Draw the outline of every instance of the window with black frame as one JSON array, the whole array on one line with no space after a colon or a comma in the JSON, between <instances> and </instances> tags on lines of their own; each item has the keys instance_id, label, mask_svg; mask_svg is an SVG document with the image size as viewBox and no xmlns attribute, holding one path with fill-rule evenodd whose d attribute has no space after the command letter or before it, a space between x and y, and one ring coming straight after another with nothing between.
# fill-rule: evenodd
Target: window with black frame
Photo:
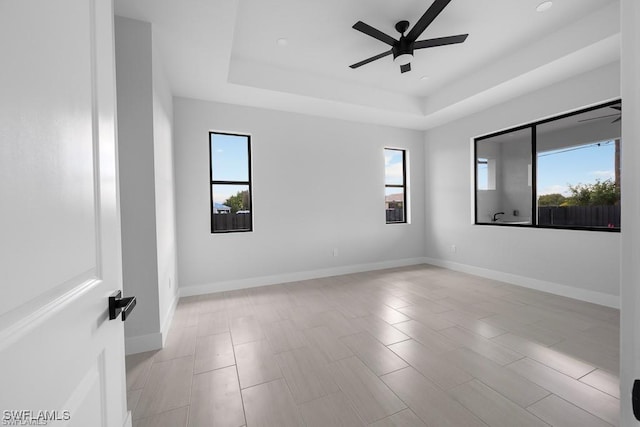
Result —
<instances>
[{"instance_id":1,"label":"window with black frame","mask_svg":"<svg viewBox=\"0 0 640 427\"><path fill-rule=\"evenodd\" d=\"M218 233L252 231L251 166L251 157L250 136L246 135L216 132L209 132L209 138L210 151L211 233Z\"/></svg>"},{"instance_id":2,"label":"window with black frame","mask_svg":"<svg viewBox=\"0 0 640 427\"><path fill-rule=\"evenodd\" d=\"M475 139L475 224L527 226L589 230L620 231L620 200L621 192L620 169L621 137L621 101L615 101Z\"/></svg>"},{"instance_id":3,"label":"window with black frame","mask_svg":"<svg viewBox=\"0 0 640 427\"><path fill-rule=\"evenodd\" d=\"M386 224L397 223L407 223L407 196L406 173L406 150L398 149L384 148L385 162L385 200Z\"/></svg>"}]
</instances>

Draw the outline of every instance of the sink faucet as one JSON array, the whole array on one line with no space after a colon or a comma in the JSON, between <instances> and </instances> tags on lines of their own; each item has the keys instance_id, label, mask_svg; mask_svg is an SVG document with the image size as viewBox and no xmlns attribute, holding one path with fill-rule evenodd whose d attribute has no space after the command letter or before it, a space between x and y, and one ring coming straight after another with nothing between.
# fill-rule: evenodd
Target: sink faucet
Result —
<instances>
[{"instance_id":1,"label":"sink faucet","mask_svg":"<svg viewBox=\"0 0 640 427\"><path fill-rule=\"evenodd\" d=\"M499 215L504 215L504 212L498 212L493 215L492 223L493 222L497 222L498 218L496 217Z\"/></svg>"}]
</instances>

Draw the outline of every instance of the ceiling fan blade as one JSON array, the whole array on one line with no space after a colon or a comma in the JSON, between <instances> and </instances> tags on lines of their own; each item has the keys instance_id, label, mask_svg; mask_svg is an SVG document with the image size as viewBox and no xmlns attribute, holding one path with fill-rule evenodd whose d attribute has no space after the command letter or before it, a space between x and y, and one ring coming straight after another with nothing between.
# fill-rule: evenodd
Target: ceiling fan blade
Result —
<instances>
[{"instance_id":1,"label":"ceiling fan blade","mask_svg":"<svg viewBox=\"0 0 640 427\"><path fill-rule=\"evenodd\" d=\"M350 68L354 69L367 64L376 60L392 54L392 50L390 50L369 58L357 63L350 65Z\"/></svg>"},{"instance_id":2,"label":"ceiling fan blade","mask_svg":"<svg viewBox=\"0 0 640 427\"><path fill-rule=\"evenodd\" d=\"M597 117L580 120L577 122L583 122L595 120L611 117L614 117L618 115L619 114L609 114L611 115L606 115Z\"/></svg>"},{"instance_id":3,"label":"ceiling fan blade","mask_svg":"<svg viewBox=\"0 0 640 427\"><path fill-rule=\"evenodd\" d=\"M615 123L619 122L621 121L621 117L619 117L613 121L612 124Z\"/></svg>"},{"instance_id":4,"label":"ceiling fan blade","mask_svg":"<svg viewBox=\"0 0 640 427\"><path fill-rule=\"evenodd\" d=\"M391 46L393 46L397 41L392 37L369 25L361 21L359 21L353 25L353 28L363 33L383 42Z\"/></svg>"},{"instance_id":5,"label":"ceiling fan blade","mask_svg":"<svg viewBox=\"0 0 640 427\"><path fill-rule=\"evenodd\" d=\"M406 36L409 41L416 41L417 39L433 21L442 11L450 2L452 0L435 0L429 8L423 15L416 23Z\"/></svg>"},{"instance_id":6,"label":"ceiling fan blade","mask_svg":"<svg viewBox=\"0 0 640 427\"><path fill-rule=\"evenodd\" d=\"M468 34L462 34L460 35L452 36L436 38L416 41L414 44L414 49L419 49L428 48L446 45L456 44L464 42L468 36Z\"/></svg>"},{"instance_id":7,"label":"ceiling fan blade","mask_svg":"<svg viewBox=\"0 0 640 427\"><path fill-rule=\"evenodd\" d=\"M408 64L402 65L400 67L401 73L405 73L406 72L411 71L411 65L409 62Z\"/></svg>"}]
</instances>

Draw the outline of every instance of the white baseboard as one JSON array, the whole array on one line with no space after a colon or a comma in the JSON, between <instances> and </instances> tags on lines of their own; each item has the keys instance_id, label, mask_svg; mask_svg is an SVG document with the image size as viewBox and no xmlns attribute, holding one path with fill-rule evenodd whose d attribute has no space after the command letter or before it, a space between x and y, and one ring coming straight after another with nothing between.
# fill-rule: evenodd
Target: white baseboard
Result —
<instances>
[{"instance_id":1,"label":"white baseboard","mask_svg":"<svg viewBox=\"0 0 640 427\"><path fill-rule=\"evenodd\" d=\"M232 290L242 289L284 283L327 277L348 274L421 264L426 263L425 258L410 258L406 259L394 260L372 263L345 266L323 269L258 277L196 285L186 286L180 288L180 297L199 295Z\"/></svg>"},{"instance_id":2,"label":"white baseboard","mask_svg":"<svg viewBox=\"0 0 640 427\"><path fill-rule=\"evenodd\" d=\"M125 342L125 351L126 355L134 354L148 351L159 350L163 348L165 344L167 335L171 325L179 297L175 293L169 308L165 314L161 326L160 332L140 336L126 337Z\"/></svg>"},{"instance_id":3,"label":"white baseboard","mask_svg":"<svg viewBox=\"0 0 640 427\"><path fill-rule=\"evenodd\" d=\"M620 308L620 300L619 296L602 293L573 287L556 283L513 274L450 261L429 258L425 258L425 263L490 279L501 281L520 286L550 293L613 308Z\"/></svg>"},{"instance_id":4,"label":"white baseboard","mask_svg":"<svg viewBox=\"0 0 640 427\"><path fill-rule=\"evenodd\" d=\"M163 340L162 333L159 332L145 335L129 337L125 337L125 354L127 355L139 353L148 351L159 350L163 347Z\"/></svg>"},{"instance_id":5,"label":"white baseboard","mask_svg":"<svg viewBox=\"0 0 640 427\"><path fill-rule=\"evenodd\" d=\"M455 262L430 258L411 258L406 259L354 265L324 269L257 277L198 285L186 286L179 288L180 297L198 295L284 283L376 270L422 264L428 264L483 277L554 294L613 308L620 308L620 300L618 296L569 286L513 274Z\"/></svg>"}]
</instances>

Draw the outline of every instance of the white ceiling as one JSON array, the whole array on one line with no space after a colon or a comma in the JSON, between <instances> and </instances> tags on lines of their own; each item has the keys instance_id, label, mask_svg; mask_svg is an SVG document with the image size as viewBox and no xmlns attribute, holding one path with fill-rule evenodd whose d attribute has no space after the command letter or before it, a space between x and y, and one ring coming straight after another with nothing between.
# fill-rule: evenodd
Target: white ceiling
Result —
<instances>
[{"instance_id":1,"label":"white ceiling","mask_svg":"<svg viewBox=\"0 0 640 427\"><path fill-rule=\"evenodd\" d=\"M547 85L619 60L619 0L557 0L549 11L540 14L534 10L541 0L453 0L419 39L469 33L466 43L416 51L410 72L402 74L389 56L354 70L349 65L389 49L387 45L351 28L356 21L361 20L396 38L394 23L405 18L413 25L431 4L429 0L116 0L116 14L153 23L154 39L174 95L419 129L426 129ZM287 46L277 45L278 38L287 38Z\"/></svg>"}]
</instances>

